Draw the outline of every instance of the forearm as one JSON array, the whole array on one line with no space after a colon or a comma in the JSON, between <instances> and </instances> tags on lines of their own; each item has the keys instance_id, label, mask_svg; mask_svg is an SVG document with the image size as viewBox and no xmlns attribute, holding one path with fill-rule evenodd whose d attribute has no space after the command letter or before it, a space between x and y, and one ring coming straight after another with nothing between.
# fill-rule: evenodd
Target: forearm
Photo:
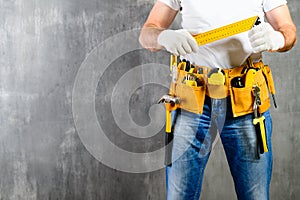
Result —
<instances>
[{"instance_id":1,"label":"forearm","mask_svg":"<svg viewBox=\"0 0 300 200\"><path fill-rule=\"evenodd\" d=\"M284 47L278 50L278 52L285 52L289 50L296 44L297 40L297 31L295 25L288 24L283 26L279 28L278 27L278 31L282 33L284 37L285 41L285 43Z\"/></svg>"},{"instance_id":2,"label":"forearm","mask_svg":"<svg viewBox=\"0 0 300 200\"><path fill-rule=\"evenodd\" d=\"M297 40L297 32L296 27L290 15L290 13L287 5L283 5L283 6L278 7L266 13L266 16L268 21L272 26L275 30L281 32L284 38L285 43L283 47L276 51L283 52L290 50L293 47Z\"/></svg>"},{"instance_id":3,"label":"forearm","mask_svg":"<svg viewBox=\"0 0 300 200\"><path fill-rule=\"evenodd\" d=\"M165 4L159 1L157 1L153 7L149 15L147 20L144 25L141 31L139 39L140 44L145 48L152 51L158 51L162 49L163 48L162 46L158 44L158 37L161 32L169 27L173 21L178 11L172 9Z\"/></svg>"},{"instance_id":4,"label":"forearm","mask_svg":"<svg viewBox=\"0 0 300 200\"><path fill-rule=\"evenodd\" d=\"M160 28L150 25L144 25L144 26L141 31L139 39L140 44L145 48L149 50L154 52L157 51L161 50L163 47L157 43L158 36L163 30L164 29Z\"/></svg>"}]
</instances>

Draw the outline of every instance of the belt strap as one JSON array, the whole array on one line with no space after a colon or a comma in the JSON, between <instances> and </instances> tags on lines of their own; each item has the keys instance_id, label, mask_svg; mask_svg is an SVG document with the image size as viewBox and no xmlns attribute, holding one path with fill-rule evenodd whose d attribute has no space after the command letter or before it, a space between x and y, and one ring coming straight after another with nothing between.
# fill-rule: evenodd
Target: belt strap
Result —
<instances>
[{"instance_id":1,"label":"belt strap","mask_svg":"<svg viewBox=\"0 0 300 200\"><path fill-rule=\"evenodd\" d=\"M214 85L208 84L208 77L210 76L211 70L216 70L208 67L193 65L193 67L194 71L198 71L200 68L202 73L205 84L207 86L206 95L207 95L212 98L216 98L218 99L227 97L230 93L231 81L234 77L240 76L244 74L243 70L247 68L254 68L261 69L264 67L264 63L262 62L253 63L251 59L249 59L245 64L234 68L226 69L222 69L222 72L225 80L224 84L220 85ZM178 70L179 75L178 77L179 81L183 80L186 75L186 73L189 71L185 71L184 66L185 68L185 63L181 61L178 65ZM171 90L175 91L175 88L171 88Z\"/></svg>"}]
</instances>

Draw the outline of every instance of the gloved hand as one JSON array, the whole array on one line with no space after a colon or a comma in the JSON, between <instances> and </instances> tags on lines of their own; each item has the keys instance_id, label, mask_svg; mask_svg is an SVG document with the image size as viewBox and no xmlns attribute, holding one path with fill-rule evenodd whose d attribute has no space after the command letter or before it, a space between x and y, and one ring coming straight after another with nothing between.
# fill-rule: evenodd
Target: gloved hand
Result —
<instances>
[{"instance_id":1,"label":"gloved hand","mask_svg":"<svg viewBox=\"0 0 300 200\"><path fill-rule=\"evenodd\" d=\"M283 47L284 47L285 41L283 34L278 31L275 31L272 26L268 23L261 23L261 24L251 29L248 34L249 39L254 52L255 53L257 53L265 51L275 51Z\"/></svg>"},{"instance_id":2,"label":"gloved hand","mask_svg":"<svg viewBox=\"0 0 300 200\"><path fill-rule=\"evenodd\" d=\"M189 32L183 29L179 29L181 30L165 30L160 33L158 37L158 43L164 47L166 48L166 50L175 55L178 56L180 55L183 56L192 52L197 52L198 48L198 45L196 41Z\"/></svg>"}]
</instances>

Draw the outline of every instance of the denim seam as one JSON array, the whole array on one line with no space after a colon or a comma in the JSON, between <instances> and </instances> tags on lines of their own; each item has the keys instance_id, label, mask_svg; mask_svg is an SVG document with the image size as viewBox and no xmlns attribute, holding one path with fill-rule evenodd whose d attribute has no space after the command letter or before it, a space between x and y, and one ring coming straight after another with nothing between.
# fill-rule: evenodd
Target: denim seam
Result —
<instances>
[{"instance_id":1,"label":"denim seam","mask_svg":"<svg viewBox=\"0 0 300 200\"><path fill-rule=\"evenodd\" d=\"M196 189L197 187L197 189L193 199L196 200L198 200L197 197L200 193L201 196L201 188L199 188L202 181L203 181L204 177L203 175L202 178L202 179L199 177L197 185ZM212 120L210 120L209 129L208 127L206 135L210 132L210 130L209 132L212 122ZM196 134L198 134L198 131L201 124L199 119L199 123ZM201 174L204 173L204 169L207 167L205 165L204 168L202 170ZM199 155L202 147L202 144L199 150ZM201 115L200 118L201 120ZM207 165L207 160L206 163ZM199 197L200 199L200 196Z\"/></svg>"}]
</instances>

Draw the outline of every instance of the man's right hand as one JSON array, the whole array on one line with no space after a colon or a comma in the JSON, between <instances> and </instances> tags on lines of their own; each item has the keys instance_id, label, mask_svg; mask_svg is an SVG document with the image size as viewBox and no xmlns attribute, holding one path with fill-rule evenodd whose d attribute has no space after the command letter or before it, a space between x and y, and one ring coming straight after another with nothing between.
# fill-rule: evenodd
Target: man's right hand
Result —
<instances>
[{"instance_id":1,"label":"man's right hand","mask_svg":"<svg viewBox=\"0 0 300 200\"><path fill-rule=\"evenodd\" d=\"M163 31L159 34L157 42L162 46L168 51L173 54L177 56L181 55L182 56L194 52L196 53L198 49L198 45L196 41L189 32L183 29L179 29L181 30L165 30Z\"/></svg>"}]
</instances>

